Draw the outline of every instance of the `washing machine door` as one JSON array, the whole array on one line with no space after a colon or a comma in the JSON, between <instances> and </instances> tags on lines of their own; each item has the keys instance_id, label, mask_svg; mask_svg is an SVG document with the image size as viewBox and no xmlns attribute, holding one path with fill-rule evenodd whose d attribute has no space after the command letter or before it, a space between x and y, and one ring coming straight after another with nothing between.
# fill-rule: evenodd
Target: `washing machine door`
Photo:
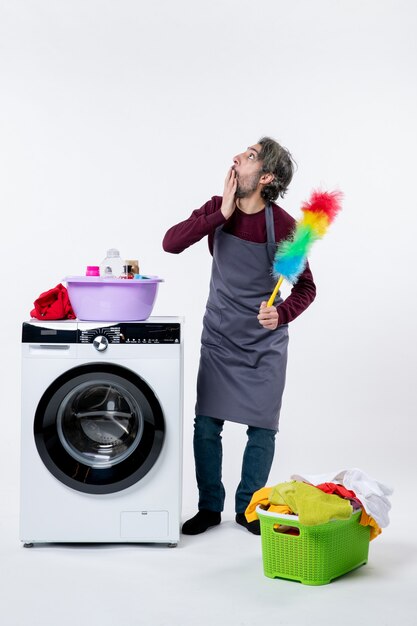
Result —
<instances>
[{"instance_id":1,"label":"washing machine door","mask_svg":"<svg viewBox=\"0 0 417 626\"><path fill-rule=\"evenodd\" d=\"M112 493L125 489L143 478L155 463L162 449L165 431L162 409L153 391L145 381L129 369L117 365L100 363L81 366L68 371L57 379L44 393L37 408L34 424L35 443L42 460L51 473L63 483L76 490L89 493L100 494Z\"/></svg>"}]
</instances>

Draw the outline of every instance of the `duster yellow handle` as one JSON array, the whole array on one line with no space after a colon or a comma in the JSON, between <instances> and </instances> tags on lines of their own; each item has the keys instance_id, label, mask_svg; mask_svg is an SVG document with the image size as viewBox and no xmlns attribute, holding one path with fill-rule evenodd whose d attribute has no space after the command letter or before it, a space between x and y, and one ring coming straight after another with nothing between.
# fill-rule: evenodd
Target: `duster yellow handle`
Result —
<instances>
[{"instance_id":1,"label":"duster yellow handle","mask_svg":"<svg viewBox=\"0 0 417 626\"><path fill-rule=\"evenodd\" d=\"M269 299L267 305L269 307L273 305L275 298L282 283L284 278L283 275L281 275Z\"/></svg>"}]
</instances>

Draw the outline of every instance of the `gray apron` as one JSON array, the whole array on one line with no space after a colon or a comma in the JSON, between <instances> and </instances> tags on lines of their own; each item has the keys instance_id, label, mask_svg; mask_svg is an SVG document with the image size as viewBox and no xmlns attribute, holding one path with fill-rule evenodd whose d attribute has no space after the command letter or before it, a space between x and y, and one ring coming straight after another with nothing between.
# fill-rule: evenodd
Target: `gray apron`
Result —
<instances>
[{"instance_id":1,"label":"gray apron","mask_svg":"<svg viewBox=\"0 0 417 626\"><path fill-rule=\"evenodd\" d=\"M280 410L285 381L288 339L288 325L281 325L275 330L264 329L259 323L257 317L261 302L268 300L275 285L275 280L270 272L276 248L272 207L268 205L265 210L267 243L256 243L244 240L224 232L222 226L217 229L214 236L213 261L209 295L203 322L201 353L197 384L196 414L203 415L263 428L277 430ZM282 300L279 295L274 304L279 304Z\"/></svg>"}]
</instances>

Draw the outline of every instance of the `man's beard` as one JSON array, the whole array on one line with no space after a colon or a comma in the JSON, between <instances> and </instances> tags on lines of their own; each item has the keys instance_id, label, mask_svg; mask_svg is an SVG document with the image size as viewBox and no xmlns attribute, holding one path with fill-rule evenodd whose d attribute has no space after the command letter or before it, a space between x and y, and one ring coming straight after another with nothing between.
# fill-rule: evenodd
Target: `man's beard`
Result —
<instances>
[{"instance_id":1,"label":"man's beard","mask_svg":"<svg viewBox=\"0 0 417 626\"><path fill-rule=\"evenodd\" d=\"M249 196L257 190L258 185L262 172L254 173L249 179L241 181L238 176L237 185L237 190L236 188L235 198L245 198Z\"/></svg>"}]
</instances>

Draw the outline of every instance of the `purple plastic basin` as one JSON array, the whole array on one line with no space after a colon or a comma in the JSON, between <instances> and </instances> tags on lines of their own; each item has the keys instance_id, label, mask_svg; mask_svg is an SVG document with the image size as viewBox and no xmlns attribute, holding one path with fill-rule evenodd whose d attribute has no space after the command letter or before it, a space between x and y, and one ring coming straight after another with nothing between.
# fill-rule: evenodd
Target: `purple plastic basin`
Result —
<instances>
[{"instance_id":1,"label":"purple plastic basin","mask_svg":"<svg viewBox=\"0 0 417 626\"><path fill-rule=\"evenodd\" d=\"M88 321L140 321L145 320L151 315L156 298L159 283L164 281L155 275L145 279L132 279L104 278L92 276L69 276L64 279L67 284L68 295L75 314L79 320Z\"/></svg>"}]
</instances>

